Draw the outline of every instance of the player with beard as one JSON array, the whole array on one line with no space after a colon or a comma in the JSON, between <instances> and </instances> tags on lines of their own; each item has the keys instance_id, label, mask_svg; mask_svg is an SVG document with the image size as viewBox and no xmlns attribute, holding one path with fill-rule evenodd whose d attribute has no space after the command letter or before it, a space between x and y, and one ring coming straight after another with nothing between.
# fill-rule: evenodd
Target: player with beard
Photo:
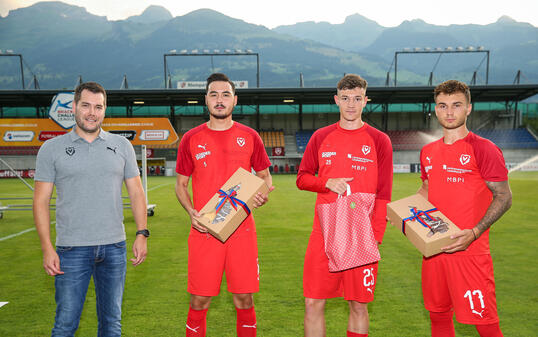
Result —
<instances>
[{"instance_id":1,"label":"player with beard","mask_svg":"<svg viewBox=\"0 0 538 337\"><path fill-rule=\"evenodd\" d=\"M134 149L126 138L106 132L101 128L106 108L106 93L102 86L94 82L86 82L76 87L73 104L76 125L70 133L45 141L38 153L36 163L34 201L34 218L43 253L43 266L48 275L55 276L55 297L57 305L55 321L51 336L73 336L77 330L90 279L94 279L97 306L98 336L121 336L121 312L126 270L126 249L123 216L122 186L124 181L131 201L131 207L138 230L133 246L134 259L130 259L135 266L144 261L147 253L147 238L149 234L147 228L146 201L139 175ZM50 202L54 186L56 187L56 251L53 247L50 237Z\"/></svg>"},{"instance_id":2,"label":"player with beard","mask_svg":"<svg viewBox=\"0 0 538 337\"><path fill-rule=\"evenodd\" d=\"M437 86L434 92L436 116L443 129L444 137L427 145L422 149L420 157L423 184L418 192L424 196L462 230L452 236L454 243L443 248L444 253L428 258L423 258L422 271L422 288L425 307L430 313L432 337L454 337L453 310L459 323L474 324L481 337L498 337L503 336L499 326L495 293L495 286L492 261L489 246L489 228L510 208L512 199L504 160L501 150L489 140L480 137L468 130L466 124L467 119L472 109L470 91L467 85L459 81L449 80Z\"/></svg>"},{"instance_id":3,"label":"player with beard","mask_svg":"<svg viewBox=\"0 0 538 337\"><path fill-rule=\"evenodd\" d=\"M205 102L209 111L209 121L185 133L179 145L176 170L177 174L176 196L189 215L191 228L188 243L189 248L188 265L188 291L191 295L189 311L186 324L186 336L206 336L206 316L212 297L219 294L223 272L225 272L228 290L232 293L237 315L236 327L238 337L256 336L256 318L254 308L253 293L259 292L259 270L256 234L253 216L249 215L229 239L224 244L212 236L197 222L198 212L240 166L248 171L254 170L257 176L263 178L272 191L272 178L268 169L271 164L265 150L262 140L256 131L233 120L232 113L237 101L234 84L225 74L215 73L207 78ZM268 201L267 195L259 193L255 197L255 207L260 207ZM192 175L192 200L188 189L189 181Z\"/></svg>"}]
</instances>

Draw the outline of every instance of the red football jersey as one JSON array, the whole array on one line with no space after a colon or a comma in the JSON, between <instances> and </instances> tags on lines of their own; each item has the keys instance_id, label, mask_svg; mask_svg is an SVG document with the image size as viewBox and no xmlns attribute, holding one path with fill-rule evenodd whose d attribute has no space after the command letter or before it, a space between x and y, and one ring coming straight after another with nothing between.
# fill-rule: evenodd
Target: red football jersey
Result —
<instances>
[{"instance_id":1,"label":"red football jersey","mask_svg":"<svg viewBox=\"0 0 538 337\"><path fill-rule=\"evenodd\" d=\"M392 154L392 147L389 137L384 133L366 124L357 130L348 130L341 128L338 122L315 131L307 146L298 172L297 185L300 189L318 192L316 205L334 202L338 195L325 187L328 178L355 178L349 182L352 192L372 193L376 195L376 199L372 219L373 230L376 240L381 242L386 226L386 205L391 199L393 169ZM314 221L314 230L321 230L316 215Z\"/></svg>"},{"instance_id":2,"label":"red football jersey","mask_svg":"<svg viewBox=\"0 0 538 337\"><path fill-rule=\"evenodd\" d=\"M421 167L421 180L428 180L428 200L461 229L471 229L482 219L492 200L492 194L484 181L498 182L508 180L507 171L501 150L490 141L470 132L466 137L451 144L445 144L442 138L423 147L420 157ZM456 253L473 255L480 254L489 254L489 228L464 251Z\"/></svg>"},{"instance_id":3,"label":"red football jersey","mask_svg":"<svg viewBox=\"0 0 538 337\"><path fill-rule=\"evenodd\" d=\"M226 130L220 131L209 129L206 123L190 130L183 136L179 145L176 168L177 173L186 176L192 176L193 204L194 208L199 211L238 168L242 167L248 171L252 169L257 172L266 169L271 165L262 141L258 133L251 128L237 122L234 122L232 127ZM254 228L254 222L251 214L239 228L238 232L247 230L249 228Z\"/></svg>"}]
</instances>

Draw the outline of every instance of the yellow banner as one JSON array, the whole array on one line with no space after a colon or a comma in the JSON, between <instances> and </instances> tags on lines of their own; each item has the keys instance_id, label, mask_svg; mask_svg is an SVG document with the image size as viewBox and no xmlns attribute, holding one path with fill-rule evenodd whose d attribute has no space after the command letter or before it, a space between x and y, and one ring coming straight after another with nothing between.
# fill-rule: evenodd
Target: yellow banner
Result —
<instances>
[{"instance_id":1,"label":"yellow banner","mask_svg":"<svg viewBox=\"0 0 538 337\"><path fill-rule=\"evenodd\" d=\"M178 136L167 118L105 118L102 125L103 130L122 135L131 141L132 145L146 145L150 147L153 145L169 145L178 141ZM0 146L41 146L44 141L68 132L72 129L65 129L50 119L0 119Z\"/></svg>"}]
</instances>

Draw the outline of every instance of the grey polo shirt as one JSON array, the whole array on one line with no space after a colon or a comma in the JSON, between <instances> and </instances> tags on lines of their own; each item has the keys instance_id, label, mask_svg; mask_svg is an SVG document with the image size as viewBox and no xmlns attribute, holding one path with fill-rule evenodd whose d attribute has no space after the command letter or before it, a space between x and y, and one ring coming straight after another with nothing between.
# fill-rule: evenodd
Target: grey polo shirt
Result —
<instances>
[{"instance_id":1,"label":"grey polo shirt","mask_svg":"<svg viewBox=\"0 0 538 337\"><path fill-rule=\"evenodd\" d=\"M82 246L110 244L126 240L123 222L122 190L123 180L140 175L133 147L127 139L101 130L98 137L90 144L73 130L69 133L46 141L41 147L37 156L35 176L35 181L52 182L56 187L56 246Z\"/></svg>"}]
</instances>

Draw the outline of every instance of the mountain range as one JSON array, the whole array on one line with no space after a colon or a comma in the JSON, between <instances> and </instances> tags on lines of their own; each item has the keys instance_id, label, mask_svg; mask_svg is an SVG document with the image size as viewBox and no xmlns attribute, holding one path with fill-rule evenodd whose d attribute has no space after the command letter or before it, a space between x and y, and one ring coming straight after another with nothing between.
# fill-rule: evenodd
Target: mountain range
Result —
<instances>
[{"instance_id":1,"label":"mountain range","mask_svg":"<svg viewBox=\"0 0 538 337\"><path fill-rule=\"evenodd\" d=\"M490 25L432 25L418 19L404 22L396 27L384 27L358 14L348 16L343 24L306 22L270 29L227 16L209 9L200 9L182 16L173 17L164 7L151 6L139 15L116 21L88 13L84 8L59 2L40 2L31 6L10 11L6 17L0 17L0 49L5 55L8 49L23 55L26 83L35 74L42 88L57 89L74 87L79 75L85 80L95 80L110 88L119 88L125 74L130 88L164 88L163 55L172 50L194 50L203 51L249 49L259 54L260 64L260 82L262 87L297 87L302 73L306 87L332 87L344 73L357 73L363 75L371 85L384 85L388 70L392 81L394 75L393 52L407 48L482 47L490 51L489 84L512 83L518 70L522 72L521 83L538 83L538 27L503 17ZM398 85L425 85L432 70L434 83L450 78L455 78L468 82L477 70L477 85L485 82L485 55L481 53L460 54L426 54L400 55L398 59ZM235 80L248 80L250 88L256 86L256 59L252 56L219 56L210 57L167 57L167 65L172 81L203 81L212 71L223 71ZM0 57L0 89L16 89L21 87L18 59L13 57Z\"/></svg>"}]
</instances>

